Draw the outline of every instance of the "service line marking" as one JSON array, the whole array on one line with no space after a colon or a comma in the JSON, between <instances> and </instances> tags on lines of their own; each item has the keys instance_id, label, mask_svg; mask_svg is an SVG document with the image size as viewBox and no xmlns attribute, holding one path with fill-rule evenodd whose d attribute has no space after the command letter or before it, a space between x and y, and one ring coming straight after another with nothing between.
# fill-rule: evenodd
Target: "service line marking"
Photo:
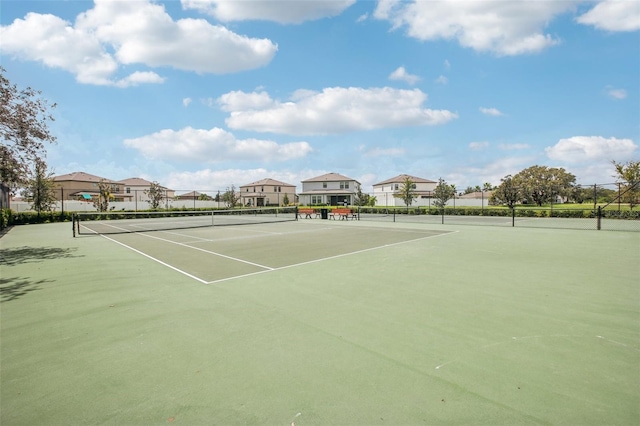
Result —
<instances>
[{"instance_id":1,"label":"service line marking","mask_svg":"<svg viewBox=\"0 0 640 426\"><path fill-rule=\"evenodd\" d=\"M231 260L247 264L263 269L263 270L250 273L233 276L211 281L207 281L171 265L126 244L109 237L103 234L99 235L107 239L146 257L171 269L204 284L214 284L268 272L277 271L340 258L409 243L454 234L461 231L450 231L435 235L431 235L414 239L392 243L327 257L275 268L241 259L182 243L177 242L167 239L149 235L143 232L134 232L135 234L173 244ZM115 226L110 225L114 228L121 229Z\"/></svg>"},{"instance_id":2,"label":"service line marking","mask_svg":"<svg viewBox=\"0 0 640 426\"><path fill-rule=\"evenodd\" d=\"M158 259L143 252L125 244L109 237L105 235L100 235L104 238L120 245L141 255L149 259L169 268L175 271L191 278L202 283L206 284L206 281L200 278L180 269Z\"/></svg>"},{"instance_id":3,"label":"service line marking","mask_svg":"<svg viewBox=\"0 0 640 426\"><path fill-rule=\"evenodd\" d=\"M460 231L453 231L444 233L436 235L432 235L420 238L388 244L355 251L327 257L312 260L276 268L272 268L268 271L260 271L252 273L220 279L208 282L205 284L214 284L235 279L263 273L298 267L320 262L336 259L353 255L395 246L437 237L457 233Z\"/></svg>"}]
</instances>

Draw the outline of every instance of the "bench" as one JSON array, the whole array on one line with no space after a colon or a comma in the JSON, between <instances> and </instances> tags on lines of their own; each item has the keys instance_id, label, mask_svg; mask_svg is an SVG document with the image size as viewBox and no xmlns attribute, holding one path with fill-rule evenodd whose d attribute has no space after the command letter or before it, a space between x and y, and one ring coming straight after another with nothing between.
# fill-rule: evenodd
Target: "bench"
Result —
<instances>
[{"instance_id":1,"label":"bench","mask_svg":"<svg viewBox=\"0 0 640 426\"><path fill-rule=\"evenodd\" d=\"M335 209L330 213L330 217L331 217L335 220L336 216L341 220L347 220L350 218L355 219L353 220L357 219L357 214L349 209Z\"/></svg>"},{"instance_id":2,"label":"bench","mask_svg":"<svg viewBox=\"0 0 640 426\"><path fill-rule=\"evenodd\" d=\"M306 218L312 218L312 215L315 215L316 219L317 218L319 214L315 211L312 209L299 209L298 212L298 217L301 218L302 218L304 214L305 219Z\"/></svg>"}]
</instances>

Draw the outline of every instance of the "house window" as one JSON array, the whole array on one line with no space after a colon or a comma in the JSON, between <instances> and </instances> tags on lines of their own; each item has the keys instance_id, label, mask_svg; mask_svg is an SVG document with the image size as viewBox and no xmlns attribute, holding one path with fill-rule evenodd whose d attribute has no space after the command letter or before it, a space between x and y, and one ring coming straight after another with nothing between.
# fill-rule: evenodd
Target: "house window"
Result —
<instances>
[{"instance_id":1,"label":"house window","mask_svg":"<svg viewBox=\"0 0 640 426\"><path fill-rule=\"evenodd\" d=\"M131 193L131 190L128 186L126 189L126 193L129 194Z\"/></svg>"},{"instance_id":2,"label":"house window","mask_svg":"<svg viewBox=\"0 0 640 426\"><path fill-rule=\"evenodd\" d=\"M323 182L323 189L326 189L327 187L327 182Z\"/></svg>"},{"instance_id":3,"label":"house window","mask_svg":"<svg viewBox=\"0 0 640 426\"><path fill-rule=\"evenodd\" d=\"M396 182L395 186L395 190L398 190L399 188L399 186Z\"/></svg>"},{"instance_id":4,"label":"house window","mask_svg":"<svg viewBox=\"0 0 640 426\"><path fill-rule=\"evenodd\" d=\"M322 202L322 197L318 195L314 195L312 196L311 197L311 204L321 204Z\"/></svg>"},{"instance_id":5,"label":"house window","mask_svg":"<svg viewBox=\"0 0 640 426\"><path fill-rule=\"evenodd\" d=\"M274 187L274 190L272 191L277 192L277 187Z\"/></svg>"}]
</instances>

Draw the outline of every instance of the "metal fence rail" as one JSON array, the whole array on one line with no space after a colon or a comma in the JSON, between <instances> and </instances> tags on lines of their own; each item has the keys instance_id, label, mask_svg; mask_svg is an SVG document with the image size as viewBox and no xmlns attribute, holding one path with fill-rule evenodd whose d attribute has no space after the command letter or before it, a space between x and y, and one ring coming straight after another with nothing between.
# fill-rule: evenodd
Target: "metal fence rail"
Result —
<instances>
[{"instance_id":1,"label":"metal fence rail","mask_svg":"<svg viewBox=\"0 0 640 426\"><path fill-rule=\"evenodd\" d=\"M539 208L519 207L512 209L496 208L474 209L460 209L448 208L444 209L398 208L368 208L362 207L358 209L359 220L438 224L474 225L513 227L548 228L592 230L627 231L640 232L640 209L636 210L569 209L555 207Z\"/></svg>"}]
</instances>

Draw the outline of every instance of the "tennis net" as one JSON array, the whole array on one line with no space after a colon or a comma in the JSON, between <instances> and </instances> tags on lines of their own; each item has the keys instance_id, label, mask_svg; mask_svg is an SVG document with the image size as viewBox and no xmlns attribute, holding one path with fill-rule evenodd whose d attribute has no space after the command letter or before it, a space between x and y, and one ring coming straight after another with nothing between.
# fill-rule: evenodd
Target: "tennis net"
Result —
<instances>
[{"instance_id":1,"label":"tennis net","mask_svg":"<svg viewBox=\"0 0 640 426\"><path fill-rule=\"evenodd\" d=\"M74 235L99 234L114 234L172 230L204 227L255 224L290 221L295 221L297 216L295 207L281 207L277 208L238 209L222 210L184 211L138 212L79 212L74 215L73 225Z\"/></svg>"}]
</instances>

